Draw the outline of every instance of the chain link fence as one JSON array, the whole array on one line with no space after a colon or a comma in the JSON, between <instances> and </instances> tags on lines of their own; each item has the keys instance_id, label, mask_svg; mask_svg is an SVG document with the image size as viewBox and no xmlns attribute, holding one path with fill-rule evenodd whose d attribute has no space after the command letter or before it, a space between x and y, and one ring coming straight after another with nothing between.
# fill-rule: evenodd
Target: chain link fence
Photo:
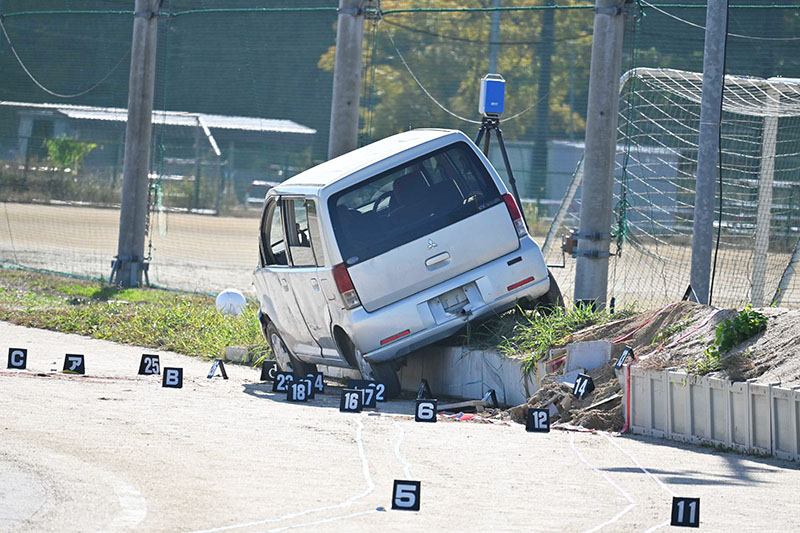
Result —
<instances>
[{"instance_id":1,"label":"chain link fence","mask_svg":"<svg viewBox=\"0 0 800 533\"><path fill-rule=\"evenodd\" d=\"M178 289L215 292L229 286L248 290L257 255L258 212L267 188L327 158L338 1L314 0L265 4L254 0L164 0L160 11L151 162L151 210L147 240L151 283ZM0 0L0 73L0 202L0 262L81 275L108 277L116 253L133 14L132 0L87 0L78 8L67 0ZM477 106L480 76L494 70L507 80L506 108L501 125L531 227L542 243L582 156L594 12L592 2L573 0L467 0L364 1L365 16L361 103L361 145L409 128L442 127L459 129L474 137L479 125ZM665 256L642 241L649 235L635 213L661 208L677 194L662 192L651 178L654 163L639 163L649 171L618 172L617 194L627 189L629 225L618 241L622 253L611 264L610 298L649 306L680 297L689 281L682 269L665 278ZM622 73L638 67L701 71L706 2L686 0L678 6L640 1L628 5ZM727 73L741 76L800 77L800 6L787 0L784 5L731 5ZM767 249L767 304L798 239L798 211L789 208L776 215ZM619 164L632 154L648 152L653 161L671 161L653 141L625 133L629 96L622 94ZM751 299L752 269L740 267L744 260L721 253L718 283L747 285L748 290L723 301L732 305ZM560 236L576 225L577 201L564 206L569 216L556 226L547 257L551 265L562 263ZM798 173L788 171L775 178L783 188L775 193L774 206L786 206ZM574 261L567 253L564 267L552 270L568 296L573 287ZM788 147L797 132L778 123L778 145ZM782 304L800 305L795 283L785 289ZM502 175L507 175L497 145L490 146L490 157ZM649 288L643 280L659 275L665 288ZM740 239L736 245L755 254L755 241ZM680 194L680 207L691 209L691 194ZM689 258L685 251L673 260L682 266ZM666 110L672 120L683 121L681 113ZM755 154L747 161L756 168L761 164ZM733 219L723 220L722 229L727 232ZM722 203L735 199L724 191Z\"/></svg>"}]
</instances>

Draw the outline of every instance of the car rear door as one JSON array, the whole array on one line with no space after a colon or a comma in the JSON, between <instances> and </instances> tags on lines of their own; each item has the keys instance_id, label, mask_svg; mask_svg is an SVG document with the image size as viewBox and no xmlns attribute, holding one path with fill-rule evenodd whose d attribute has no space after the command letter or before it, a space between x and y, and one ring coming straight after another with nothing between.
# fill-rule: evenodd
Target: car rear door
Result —
<instances>
[{"instance_id":1,"label":"car rear door","mask_svg":"<svg viewBox=\"0 0 800 533\"><path fill-rule=\"evenodd\" d=\"M331 334L331 318L327 299L336 299L336 293L326 294L323 287L332 287L331 283L325 282L332 279L331 269L325 267L323 249L320 235L316 203L313 198L295 197L287 197L282 201L285 208L286 227L295 229L286 233L291 263L291 288L301 314L309 331L322 350L322 357L341 359Z\"/></svg>"},{"instance_id":2,"label":"car rear door","mask_svg":"<svg viewBox=\"0 0 800 533\"><path fill-rule=\"evenodd\" d=\"M506 205L495 182L473 149L464 142L457 142L355 185L331 196L329 205L337 242L362 305L368 311L373 311L510 253L519 248L519 238Z\"/></svg>"},{"instance_id":3,"label":"car rear door","mask_svg":"<svg viewBox=\"0 0 800 533\"><path fill-rule=\"evenodd\" d=\"M319 347L307 326L291 288L295 272L291 265L286 236L286 203L276 196L268 200L263 212L260 234L260 265L254 273L254 282L261 305L280 332L289 350L296 355L320 356L321 352Z\"/></svg>"}]
</instances>

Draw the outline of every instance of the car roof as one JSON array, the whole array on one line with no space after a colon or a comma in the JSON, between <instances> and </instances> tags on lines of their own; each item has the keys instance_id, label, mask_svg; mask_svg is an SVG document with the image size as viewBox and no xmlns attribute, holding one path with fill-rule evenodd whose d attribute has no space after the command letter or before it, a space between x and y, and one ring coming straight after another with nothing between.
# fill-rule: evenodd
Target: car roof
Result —
<instances>
[{"instance_id":1,"label":"car roof","mask_svg":"<svg viewBox=\"0 0 800 533\"><path fill-rule=\"evenodd\" d=\"M428 142L450 136L459 139L467 138L464 134L458 130L436 129L416 129L388 137L352 151L320 164L296 175L283 182L274 189L277 194L296 191L300 188L311 187L320 189L351 175L355 172L402 152L412 149Z\"/></svg>"}]
</instances>

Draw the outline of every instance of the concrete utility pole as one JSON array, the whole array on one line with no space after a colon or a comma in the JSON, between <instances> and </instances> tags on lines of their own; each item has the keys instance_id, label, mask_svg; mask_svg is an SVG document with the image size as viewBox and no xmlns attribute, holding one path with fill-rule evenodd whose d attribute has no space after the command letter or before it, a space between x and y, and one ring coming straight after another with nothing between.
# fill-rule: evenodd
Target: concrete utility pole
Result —
<instances>
[{"instance_id":1,"label":"concrete utility pole","mask_svg":"<svg viewBox=\"0 0 800 533\"><path fill-rule=\"evenodd\" d=\"M358 140L361 79L364 16L362 8L363 0L339 0L336 46L328 155L330 159L356 149Z\"/></svg>"},{"instance_id":2,"label":"concrete utility pole","mask_svg":"<svg viewBox=\"0 0 800 533\"><path fill-rule=\"evenodd\" d=\"M550 97L552 66L552 56L554 48L554 9L548 9L543 12L540 39L536 52L539 62L539 71L536 110L536 120L534 130L534 143L532 156L533 162L533 179L528 184L528 193L537 199L543 198L547 180L549 127L550 121ZM555 0L545 0L545 6L551 7L555 5Z\"/></svg>"},{"instance_id":3,"label":"concrete utility pole","mask_svg":"<svg viewBox=\"0 0 800 533\"><path fill-rule=\"evenodd\" d=\"M151 139L157 36L157 12L163 0L135 0L135 9L131 55L128 107L123 168L123 182L117 257L114 262L110 281L125 287L141 285L144 266L145 231L148 208L148 197Z\"/></svg>"},{"instance_id":4,"label":"concrete utility pole","mask_svg":"<svg viewBox=\"0 0 800 533\"><path fill-rule=\"evenodd\" d=\"M715 192L715 185L718 175L719 155L719 139L721 120L721 106L723 86L723 72L727 23L728 0L708 0L704 51L703 78L698 147L698 157L695 202L694 211L690 283L694 292L693 299L700 303L709 304L710 271L712 254Z\"/></svg>"},{"instance_id":5,"label":"concrete utility pole","mask_svg":"<svg viewBox=\"0 0 800 533\"><path fill-rule=\"evenodd\" d=\"M500 30L500 25L501 11L491 11L491 21L489 41L490 41L489 50L489 64L488 73L498 73L498 55L499 45L495 43L499 42ZM492 5L493 8L501 8L501 0L493 0Z\"/></svg>"},{"instance_id":6,"label":"concrete utility pole","mask_svg":"<svg viewBox=\"0 0 800 533\"><path fill-rule=\"evenodd\" d=\"M595 305L599 309L604 308L607 296L610 231L612 219L613 186L618 118L618 107L625 6L628 0L596 0L591 59L584 162L584 178L582 189L574 297L576 304Z\"/></svg>"}]
</instances>

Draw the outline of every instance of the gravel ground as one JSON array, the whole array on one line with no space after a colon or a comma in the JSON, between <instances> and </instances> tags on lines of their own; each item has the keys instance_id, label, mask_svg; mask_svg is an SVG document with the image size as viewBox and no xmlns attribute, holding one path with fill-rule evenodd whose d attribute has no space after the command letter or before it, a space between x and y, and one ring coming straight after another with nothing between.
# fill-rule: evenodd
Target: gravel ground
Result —
<instances>
[{"instance_id":1,"label":"gravel ground","mask_svg":"<svg viewBox=\"0 0 800 533\"><path fill-rule=\"evenodd\" d=\"M184 368L183 389L163 389L157 376L136 376L139 360L145 349L0 323L1 348L22 347L29 349L28 371L0 370L0 530L39 531L277 531L300 528L317 531L667 531L672 495L701 498L700 527L710 531L786 531L800 528L796 488L800 482L800 469L791 463L720 452L649 439L554 431L548 434L525 433L523 426L464 422L414 423L411 401L392 401L374 413L346 414L338 412L339 389L332 386L312 403L291 404L258 380L257 370L229 364L229 380L205 378L211 362L160 352L162 365ZM422 481L420 512L378 511L391 508L392 482L398 478ZM87 376L59 375L65 353L85 354Z\"/></svg>"}]
</instances>

